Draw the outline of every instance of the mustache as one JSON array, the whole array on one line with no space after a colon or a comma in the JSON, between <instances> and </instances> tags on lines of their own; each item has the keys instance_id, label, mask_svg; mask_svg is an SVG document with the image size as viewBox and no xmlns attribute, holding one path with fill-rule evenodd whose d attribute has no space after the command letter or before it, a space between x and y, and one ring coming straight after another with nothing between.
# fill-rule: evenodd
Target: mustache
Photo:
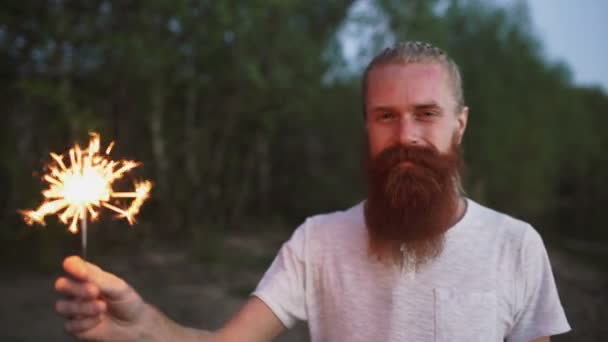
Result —
<instances>
[{"instance_id":1,"label":"mustache","mask_svg":"<svg viewBox=\"0 0 608 342\"><path fill-rule=\"evenodd\" d=\"M392 169L405 162L412 163L414 168L421 168L434 173L449 170L454 167L455 159L449 153L444 155L440 153L437 149L432 146L421 146L400 144L396 144L387 148L377 155L369 165L371 168L371 172L375 174L380 173L384 173Z\"/></svg>"}]
</instances>

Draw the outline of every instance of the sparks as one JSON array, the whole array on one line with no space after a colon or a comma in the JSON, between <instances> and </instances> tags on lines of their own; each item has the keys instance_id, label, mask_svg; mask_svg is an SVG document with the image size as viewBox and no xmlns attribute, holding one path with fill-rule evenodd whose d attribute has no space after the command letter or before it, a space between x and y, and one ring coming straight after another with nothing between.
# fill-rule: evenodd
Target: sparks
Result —
<instances>
[{"instance_id":1,"label":"sparks","mask_svg":"<svg viewBox=\"0 0 608 342\"><path fill-rule=\"evenodd\" d=\"M49 172L42 177L48 184L48 188L41 193L46 200L35 210L24 210L20 212L28 225L38 224L45 225L44 217L48 215L57 214L60 221L69 225L69 231L76 234L79 230L78 223L80 219L84 225L88 216L92 220L99 218L99 210L104 207L118 213L118 217L124 218L132 225L144 201L148 198L153 183L147 180L135 183L135 189L131 192L115 192L112 188L112 183L140 164L134 161L122 160L114 161L108 157L114 145L114 141L106 148L105 153L100 154L100 136L96 133L90 133L89 146L83 150L77 144L68 151L69 168L64 161L64 156L53 153L49 154L53 160L49 166ZM133 199L127 208L121 207L120 200Z\"/></svg>"}]
</instances>

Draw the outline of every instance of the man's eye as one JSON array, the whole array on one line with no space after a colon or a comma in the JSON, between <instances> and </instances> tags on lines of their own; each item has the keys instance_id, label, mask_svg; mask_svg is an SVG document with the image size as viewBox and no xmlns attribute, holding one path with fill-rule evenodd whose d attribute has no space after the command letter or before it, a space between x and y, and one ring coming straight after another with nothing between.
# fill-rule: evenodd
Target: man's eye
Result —
<instances>
[{"instance_id":1,"label":"man's eye","mask_svg":"<svg viewBox=\"0 0 608 342\"><path fill-rule=\"evenodd\" d=\"M390 113L386 112L388 113L383 113L379 115L379 119L385 121L393 119L396 116L392 113Z\"/></svg>"},{"instance_id":2,"label":"man's eye","mask_svg":"<svg viewBox=\"0 0 608 342\"><path fill-rule=\"evenodd\" d=\"M436 112L430 111L422 111L424 112L419 112L417 116L420 118L425 119L430 119L438 115Z\"/></svg>"}]
</instances>

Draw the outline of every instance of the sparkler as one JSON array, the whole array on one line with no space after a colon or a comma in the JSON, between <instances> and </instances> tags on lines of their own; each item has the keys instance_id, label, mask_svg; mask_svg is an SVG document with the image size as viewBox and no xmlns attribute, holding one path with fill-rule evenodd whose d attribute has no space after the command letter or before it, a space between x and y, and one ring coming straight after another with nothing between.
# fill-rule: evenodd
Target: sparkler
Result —
<instances>
[{"instance_id":1,"label":"sparkler","mask_svg":"<svg viewBox=\"0 0 608 342\"><path fill-rule=\"evenodd\" d=\"M147 180L134 183L135 190L131 192L115 192L112 188L112 183L121 178L125 173L142 164L134 161L124 160L115 161L108 158L115 142L110 143L104 153L100 153L100 136L96 133L91 133L88 147L83 151L77 143L68 151L69 161L69 168L64 162L64 155L49 153L53 160L48 166L49 172L42 177L48 184L48 189L41 191L45 201L35 210L25 210L19 211L28 225L38 224L45 225L44 216L56 214L61 222L69 225L69 231L75 234L79 231L78 223L80 220L83 255L86 259L87 239L87 224L88 216L93 221L99 217L99 208L104 207L118 213L118 217L127 219L130 225L135 224L135 218L144 202L148 197L153 183ZM124 199L133 199L128 207L122 209L120 202Z\"/></svg>"}]
</instances>

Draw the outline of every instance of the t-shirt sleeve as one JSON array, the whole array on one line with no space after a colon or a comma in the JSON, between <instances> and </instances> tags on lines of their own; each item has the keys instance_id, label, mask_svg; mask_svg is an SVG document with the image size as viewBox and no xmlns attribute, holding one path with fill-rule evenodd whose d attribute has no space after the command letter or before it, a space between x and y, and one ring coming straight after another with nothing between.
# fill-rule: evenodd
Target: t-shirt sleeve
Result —
<instances>
[{"instance_id":1,"label":"t-shirt sleeve","mask_svg":"<svg viewBox=\"0 0 608 342\"><path fill-rule=\"evenodd\" d=\"M290 328L295 324L297 320L306 320L307 316L306 312L305 281L306 266L305 261L306 234L305 230L309 220L296 229L290 240L283 244L271 265L262 278L252 295L257 297L263 301L273 312L286 328Z\"/></svg>"},{"instance_id":2,"label":"t-shirt sleeve","mask_svg":"<svg viewBox=\"0 0 608 342\"><path fill-rule=\"evenodd\" d=\"M507 338L506 342L527 342L543 336L550 336L567 332L571 330L560 301L548 256L541 237L531 226L524 233L518 269L516 275L515 282L517 305L514 325Z\"/></svg>"}]
</instances>

